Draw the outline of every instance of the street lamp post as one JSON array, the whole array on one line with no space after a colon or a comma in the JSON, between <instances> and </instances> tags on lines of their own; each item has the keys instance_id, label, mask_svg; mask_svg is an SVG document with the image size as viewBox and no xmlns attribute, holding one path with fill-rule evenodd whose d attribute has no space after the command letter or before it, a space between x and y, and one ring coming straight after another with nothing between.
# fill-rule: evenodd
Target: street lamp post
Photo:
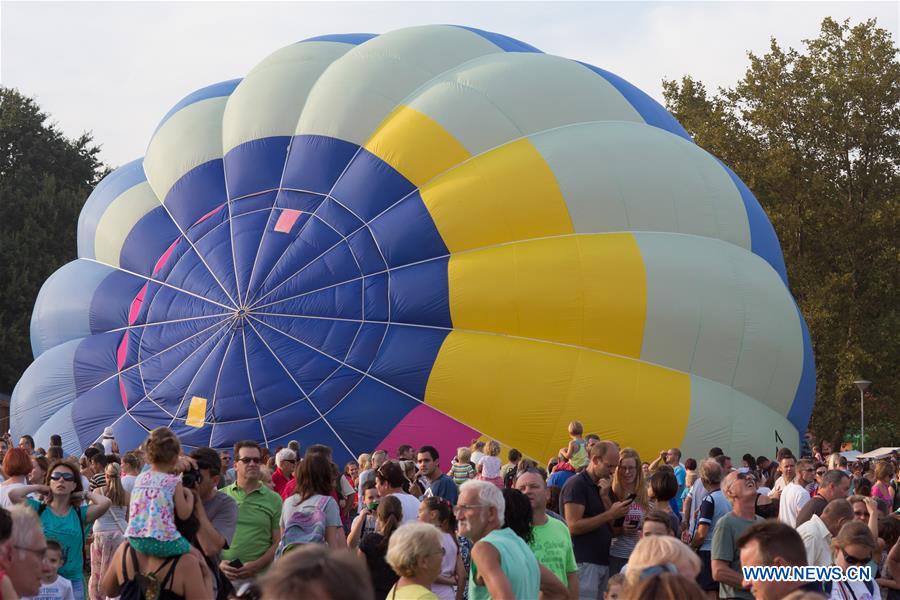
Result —
<instances>
[{"instance_id":1,"label":"street lamp post","mask_svg":"<svg viewBox=\"0 0 900 600\"><path fill-rule=\"evenodd\" d=\"M871 381L865 380L858 380L853 382L860 392L860 400L861 420L860 431L861 435L860 440L861 448L861 452L865 454L864 437L864 391L871 385Z\"/></svg>"}]
</instances>

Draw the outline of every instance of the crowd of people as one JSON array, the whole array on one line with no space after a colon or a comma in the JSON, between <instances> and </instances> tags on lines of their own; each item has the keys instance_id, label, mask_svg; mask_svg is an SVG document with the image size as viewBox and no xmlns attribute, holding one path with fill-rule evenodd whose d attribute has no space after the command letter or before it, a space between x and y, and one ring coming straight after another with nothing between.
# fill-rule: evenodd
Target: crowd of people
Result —
<instances>
[{"instance_id":1,"label":"crowd of people","mask_svg":"<svg viewBox=\"0 0 900 600\"><path fill-rule=\"evenodd\" d=\"M569 443L544 465L512 448L502 457L498 442L477 440L446 461L433 446L375 449L340 467L328 446L266 448L251 440L237 442L232 449L194 448L188 452L169 428L153 429L141 447L121 453L111 430L79 457L65 457L58 435L45 450L25 435L15 448L8 438L0 440L0 599L33 598L48 600L289 598L425 600L574 598L637 599L755 598L761 600L829 598L845 600L900 599L900 491L896 454L872 464L852 463L814 447L809 456L798 457L781 447L773 458L744 454L739 463L715 447L704 457L683 457L679 448L667 448L646 462L637 451L584 432L578 421L568 425ZM744 579L743 566L836 566L842 573L859 566L871 566L870 581L769 581Z\"/></svg>"}]
</instances>

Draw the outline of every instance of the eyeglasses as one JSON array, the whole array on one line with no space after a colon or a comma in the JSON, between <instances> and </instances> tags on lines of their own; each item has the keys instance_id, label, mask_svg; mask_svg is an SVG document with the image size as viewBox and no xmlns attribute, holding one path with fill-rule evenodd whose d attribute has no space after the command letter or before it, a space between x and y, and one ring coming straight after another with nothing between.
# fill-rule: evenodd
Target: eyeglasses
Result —
<instances>
[{"instance_id":1,"label":"eyeglasses","mask_svg":"<svg viewBox=\"0 0 900 600\"><path fill-rule=\"evenodd\" d=\"M631 467L619 466L618 469L624 471L635 471L638 469L635 467Z\"/></svg>"},{"instance_id":2,"label":"eyeglasses","mask_svg":"<svg viewBox=\"0 0 900 600\"><path fill-rule=\"evenodd\" d=\"M869 557L864 558L856 557L847 553L844 549L840 549L845 561L850 565L864 565L869 563L870 559Z\"/></svg>"},{"instance_id":3,"label":"eyeglasses","mask_svg":"<svg viewBox=\"0 0 900 600\"><path fill-rule=\"evenodd\" d=\"M50 475L50 480L57 481L61 479L67 482L73 482L75 479L74 474L67 472L55 472Z\"/></svg>"},{"instance_id":4,"label":"eyeglasses","mask_svg":"<svg viewBox=\"0 0 900 600\"><path fill-rule=\"evenodd\" d=\"M827 472L824 470L820 470L822 471L817 471L816 474L818 476L822 476Z\"/></svg>"},{"instance_id":5,"label":"eyeglasses","mask_svg":"<svg viewBox=\"0 0 900 600\"><path fill-rule=\"evenodd\" d=\"M465 505L459 504L454 507L453 512L457 515L463 511L469 511L474 509L479 508L487 507L488 505L477 504L475 505Z\"/></svg>"},{"instance_id":6,"label":"eyeglasses","mask_svg":"<svg viewBox=\"0 0 900 600\"><path fill-rule=\"evenodd\" d=\"M42 560L47 550L47 546L38 549L32 548L16 545L14 545L14 548L32 553Z\"/></svg>"},{"instance_id":7,"label":"eyeglasses","mask_svg":"<svg viewBox=\"0 0 900 600\"><path fill-rule=\"evenodd\" d=\"M249 464L253 463L256 464L260 464L262 461L262 459L258 457L243 457L236 460L244 464Z\"/></svg>"},{"instance_id":8,"label":"eyeglasses","mask_svg":"<svg viewBox=\"0 0 900 600\"><path fill-rule=\"evenodd\" d=\"M664 563L666 564L650 566L644 569L640 572L639 579L642 581L656 575L666 573L678 573L677 567L671 563Z\"/></svg>"}]
</instances>

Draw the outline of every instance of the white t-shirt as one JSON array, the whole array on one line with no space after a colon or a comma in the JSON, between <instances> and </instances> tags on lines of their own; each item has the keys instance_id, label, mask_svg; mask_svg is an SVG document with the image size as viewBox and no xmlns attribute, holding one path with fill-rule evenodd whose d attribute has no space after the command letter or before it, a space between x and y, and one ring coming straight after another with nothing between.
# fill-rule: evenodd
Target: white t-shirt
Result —
<instances>
[{"instance_id":1,"label":"white t-shirt","mask_svg":"<svg viewBox=\"0 0 900 600\"><path fill-rule=\"evenodd\" d=\"M121 477L121 482L122 486L128 493L132 492L135 482L137 476L131 475L126 474Z\"/></svg>"},{"instance_id":2,"label":"white t-shirt","mask_svg":"<svg viewBox=\"0 0 900 600\"><path fill-rule=\"evenodd\" d=\"M470 459L473 464L477 465L480 460L483 456L485 456L483 452L477 451L473 451Z\"/></svg>"},{"instance_id":3,"label":"white t-shirt","mask_svg":"<svg viewBox=\"0 0 900 600\"><path fill-rule=\"evenodd\" d=\"M57 579L51 583L42 583L38 595L31 597L23 597L19 600L74 600L74 595L71 582L67 579L61 576L57 576Z\"/></svg>"},{"instance_id":4,"label":"white t-shirt","mask_svg":"<svg viewBox=\"0 0 900 600\"><path fill-rule=\"evenodd\" d=\"M421 503L415 496L405 493L394 493L393 496L400 500L402 508L402 523L400 524L417 521L418 517L418 511Z\"/></svg>"},{"instance_id":5,"label":"white t-shirt","mask_svg":"<svg viewBox=\"0 0 900 600\"><path fill-rule=\"evenodd\" d=\"M857 600L883 600L880 591L880 587L876 582L872 582L873 592L870 593L865 582L859 581L849 581L845 582L833 582L830 600L845 600L854 598Z\"/></svg>"},{"instance_id":6,"label":"white t-shirt","mask_svg":"<svg viewBox=\"0 0 900 600\"><path fill-rule=\"evenodd\" d=\"M779 476L774 483L771 492L776 492L783 491L786 486L786 484L783 476Z\"/></svg>"},{"instance_id":7,"label":"white t-shirt","mask_svg":"<svg viewBox=\"0 0 900 600\"><path fill-rule=\"evenodd\" d=\"M809 492L802 486L791 481L784 489L781 495L779 503L779 520L787 524L792 527L796 527L797 516L802 508L810 499Z\"/></svg>"},{"instance_id":8,"label":"white t-shirt","mask_svg":"<svg viewBox=\"0 0 900 600\"><path fill-rule=\"evenodd\" d=\"M104 437L101 441L104 449L104 454L109 455L113 454L113 448L114 438L108 438Z\"/></svg>"},{"instance_id":9,"label":"white t-shirt","mask_svg":"<svg viewBox=\"0 0 900 600\"><path fill-rule=\"evenodd\" d=\"M481 474L483 478L494 479L499 478L502 465L500 459L496 456L485 455L475 464L483 466Z\"/></svg>"},{"instance_id":10,"label":"white t-shirt","mask_svg":"<svg viewBox=\"0 0 900 600\"><path fill-rule=\"evenodd\" d=\"M0 486L0 507L9 508L13 505L9 498L9 492L14 489L23 487L27 484L21 483L8 483Z\"/></svg>"},{"instance_id":11,"label":"white t-shirt","mask_svg":"<svg viewBox=\"0 0 900 600\"><path fill-rule=\"evenodd\" d=\"M689 496L691 499L691 513L689 516L689 532L693 535L696 526L696 522L699 514L700 506L703 500L708 494L708 492L704 486L702 481L698 476L692 487Z\"/></svg>"}]
</instances>

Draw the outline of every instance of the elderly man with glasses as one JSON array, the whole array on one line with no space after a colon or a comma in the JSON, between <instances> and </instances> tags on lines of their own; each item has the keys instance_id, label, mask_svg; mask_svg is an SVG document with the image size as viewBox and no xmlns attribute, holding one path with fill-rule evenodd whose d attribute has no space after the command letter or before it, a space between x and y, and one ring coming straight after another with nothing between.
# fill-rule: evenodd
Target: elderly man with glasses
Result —
<instances>
[{"instance_id":1,"label":"elderly man with glasses","mask_svg":"<svg viewBox=\"0 0 900 600\"><path fill-rule=\"evenodd\" d=\"M751 473L731 472L722 480L721 489L726 499L732 504L732 510L718 521L713 532L711 555L712 577L718 583L720 587L719 598L740 598L753 599L751 592L743 587L743 582L738 541L742 534L757 522L764 520L755 513L757 490L756 479Z\"/></svg>"},{"instance_id":2,"label":"elderly man with glasses","mask_svg":"<svg viewBox=\"0 0 900 600\"><path fill-rule=\"evenodd\" d=\"M276 464L276 468L272 475L272 482L274 487L274 491L280 495L289 482L294 477L294 473L297 462L297 456L295 452L289 448L285 448L276 453L275 460Z\"/></svg>"},{"instance_id":3,"label":"elderly man with glasses","mask_svg":"<svg viewBox=\"0 0 900 600\"><path fill-rule=\"evenodd\" d=\"M238 504L238 519L232 543L229 548L223 551L220 568L239 591L241 584L265 570L271 563L281 537L280 522L282 507L282 498L276 493L261 483L261 448L255 441L236 442L234 451L237 481L221 490Z\"/></svg>"}]
</instances>

